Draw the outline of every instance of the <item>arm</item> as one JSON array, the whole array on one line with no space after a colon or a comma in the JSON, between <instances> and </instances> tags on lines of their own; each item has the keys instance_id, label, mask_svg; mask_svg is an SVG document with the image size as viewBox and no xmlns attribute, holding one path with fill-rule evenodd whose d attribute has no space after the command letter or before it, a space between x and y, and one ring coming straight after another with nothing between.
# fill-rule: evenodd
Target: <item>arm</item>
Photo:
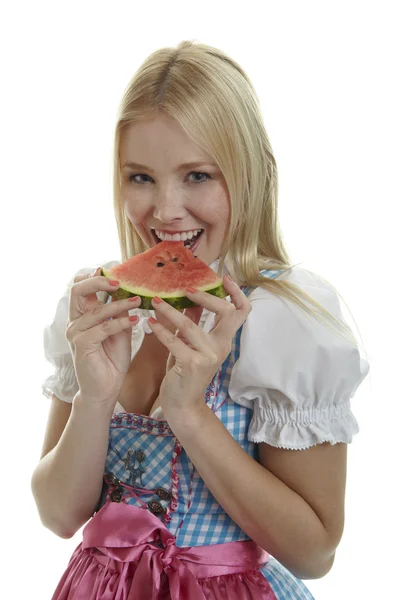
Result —
<instances>
[{"instance_id":1,"label":"arm","mask_svg":"<svg viewBox=\"0 0 401 600\"><path fill-rule=\"evenodd\" d=\"M101 495L104 469L107 454L110 422L116 402L122 389L131 360L132 327L135 321L129 320L129 310L139 307L139 301L122 300L104 304L100 303L97 294L102 293L110 294L113 287L108 279L99 275L99 266L91 276L82 272L76 275L67 292L59 302L55 318L51 326L45 330L44 343L46 356L56 368L56 377L52 376L49 381L51 390L56 383L65 397L70 398L72 383L75 395L72 400L72 406L66 407L53 391L52 403L41 460L32 475L31 486L41 520L44 525L61 537L70 538L93 514Z\"/></svg>"},{"instance_id":2,"label":"arm","mask_svg":"<svg viewBox=\"0 0 401 600\"><path fill-rule=\"evenodd\" d=\"M63 538L71 538L81 526L87 522L93 514L101 493L105 460L107 455L108 437L111 414L110 409L87 402L77 393L71 406L54 396L53 397L41 460L33 472L31 486L41 520L44 526Z\"/></svg>"},{"instance_id":3,"label":"arm","mask_svg":"<svg viewBox=\"0 0 401 600\"><path fill-rule=\"evenodd\" d=\"M183 415L165 410L169 425L183 446L210 491L223 508L247 535L284 565L298 578L309 579L322 577L329 571L334 561L335 551L341 539L343 528L346 467L346 444L323 444L301 451L294 451L275 448L263 443L259 444L261 465L251 458L234 439L206 404L200 410Z\"/></svg>"}]
</instances>

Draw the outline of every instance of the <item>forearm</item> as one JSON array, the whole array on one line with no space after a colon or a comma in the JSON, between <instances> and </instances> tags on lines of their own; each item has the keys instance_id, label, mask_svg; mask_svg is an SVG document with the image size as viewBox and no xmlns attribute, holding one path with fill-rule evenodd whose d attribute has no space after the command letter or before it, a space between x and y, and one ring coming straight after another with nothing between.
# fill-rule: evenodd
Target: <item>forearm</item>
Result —
<instances>
[{"instance_id":1,"label":"forearm","mask_svg":"<svg viewBox=\"0 0 401 600\"><path fill-rule=\"evenodd\" d=\"M112 410L107 407L95 406L85 402L79 393L75 396L69 420L58 443L39 463L32 476L32 490L41 520L45 526L61 537L70 538L91 517L99 500L102 488L103 476L108 444L108 434Z\"/></svg>"},{"instance_id":2,"label":"forearm","mask_svg":"<svg viewBox=\"0 0 401 600\"><path fill-rule=\"evenodd\" d=\"M247 535L284 565L299 578L307 579L323 576L330 568L334 559L334 549L330 543L330 538L318 516L304 499L246 453L230 434L210 409L205 404L203 409L197 414L186 415L170 413L164 408L169 425L185 449L200 475L213 495L222 507Z\"/></svg>"}]
</instances>

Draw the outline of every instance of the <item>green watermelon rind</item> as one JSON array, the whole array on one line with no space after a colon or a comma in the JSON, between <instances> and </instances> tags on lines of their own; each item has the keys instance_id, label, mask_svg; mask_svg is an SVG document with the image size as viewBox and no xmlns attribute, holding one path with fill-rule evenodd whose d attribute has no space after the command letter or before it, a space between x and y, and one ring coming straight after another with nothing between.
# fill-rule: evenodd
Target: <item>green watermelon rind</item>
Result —
<instances>
[{"instance_id":1,"label":"green watermelon rind","mask_svg":"<svg viewBox=\"0 0 401 600\"><path fill-rule=\"evenodd\" d=\"M139 308L143 310L155 310L152 304L152 300L155 295L159 295L160 298L170 305L179 310L196 306L198 305L184 295L180 296L167 296L159 293L152 296L142 294L135 291L131 291L120 287L119 289L111 293L110 296L115 300L121 300L136 296L141 297L141 303ZM217 287L202 290L200 286L199 290L220 298L224 298L228 296L228 294L221 283ZM101 275L105 277L109 277L102 268L101 271Z\"/></svg>"}]
</instances>

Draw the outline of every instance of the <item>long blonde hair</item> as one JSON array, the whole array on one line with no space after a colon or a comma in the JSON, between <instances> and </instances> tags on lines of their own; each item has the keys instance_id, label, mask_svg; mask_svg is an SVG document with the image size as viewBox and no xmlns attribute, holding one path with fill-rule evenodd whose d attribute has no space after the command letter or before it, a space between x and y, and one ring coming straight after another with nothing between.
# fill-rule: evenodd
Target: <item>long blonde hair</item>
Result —
<instances>
[{"instance_id":1,"label":"long blonde hair","mask_svg":"<svg viewBox=\"0 0 401 600\"><path fill-rule=\"evenodd\" d=\"M265 278L259 271L267 269L287 271L293 267L284 244L278 220L278 177L276 163L264 125L258 98L251 82L245 72L234 60L218 49L191 41L183 41L175 48L162 48L152 53L142 64L126 88L119 108L114 141L114 205L121 251L123 261L148 249L127 218L122 201L120 160L119 153L121 133L128 124L150 119L158 113L166 115L176 120L193 142L214 158L222 172L228 188L231 207L229 230L222 247L218 272L221 276L224 262L237 280L247 286L264 288L295 303L302 309L343 337L355 343L355 338L350 330L324 307L293 283L284 280Z\"/></svg>"}]
</instances>

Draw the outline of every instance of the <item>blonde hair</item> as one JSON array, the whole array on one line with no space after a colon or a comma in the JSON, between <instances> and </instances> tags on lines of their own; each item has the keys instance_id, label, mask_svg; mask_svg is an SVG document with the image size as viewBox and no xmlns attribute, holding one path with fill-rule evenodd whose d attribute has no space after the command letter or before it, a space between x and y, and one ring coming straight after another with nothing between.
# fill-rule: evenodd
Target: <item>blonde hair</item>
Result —
<instances>
[{"instance_id":1,"label":"blonde hair","mask_svg":"<svg viewBox=\"0 0 401 600\"><path fill-rule=\"evenodd\" d=\"M127 218L122 202L120 161L119 152L121 135L125 127L132 123L151 119L159 113L175 119L194 143L212 156L222 172L228 188L231 207L231 216L228 233L223 243L218 272L221 277L224 262L240 284L252 287L262 287L274 294L290 300L341 336L355 343L355 338L347 326L333 316L328 310L293 283L284 280L267 278L260 274L261 269L289 271L293 266L284 244L278 220L278 177L276 163L264 125L257 95L246 73L234 60L218 49L191 41L183 41L175 48L162 48L152 53L142 64L126 88L119 108L114 141L114 206L123 261L148 249Z\"/></svg>"}]
</instances>

